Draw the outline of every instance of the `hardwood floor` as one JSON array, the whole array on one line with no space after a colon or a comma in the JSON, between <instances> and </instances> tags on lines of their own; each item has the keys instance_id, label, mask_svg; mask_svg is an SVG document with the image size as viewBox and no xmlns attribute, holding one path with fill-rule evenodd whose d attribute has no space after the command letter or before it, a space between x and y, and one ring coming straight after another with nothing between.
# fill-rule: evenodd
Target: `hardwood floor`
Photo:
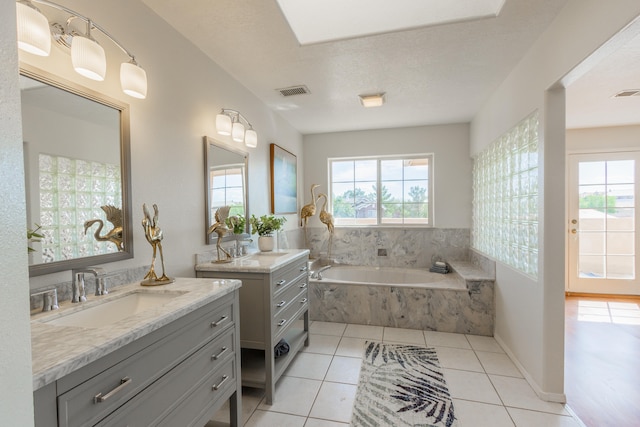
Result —
<instances>
[{"instance_id":1,"label":"hardwood floor","mask_svg":"<svg viewBox=\"0 0 640 427\"><path fill-rule=\"evenodd\" d=\"M625 427L640 426L640 299L623 298L579 297L566 297L565 312L565 392L567 396L567 403L587 427Z\"/></svg>"}]
</instances>

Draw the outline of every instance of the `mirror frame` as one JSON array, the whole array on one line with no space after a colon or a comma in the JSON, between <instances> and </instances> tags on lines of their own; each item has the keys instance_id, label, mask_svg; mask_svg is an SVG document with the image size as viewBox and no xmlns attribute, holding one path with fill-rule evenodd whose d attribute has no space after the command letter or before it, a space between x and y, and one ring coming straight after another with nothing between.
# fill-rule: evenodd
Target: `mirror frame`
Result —
<instances>
[{"instance_id":1,"label":"mirror frame","mask_svg":"<svg viewBox=\"0 0 640 427\"><path fill-rule=\"evenodd\" d=\"M133 258L133 231L131 193L131 168L130 145L130 110L129 105L48 72L20 62L20 74L24 76L50 85L92 101L97 102L114 109L120 111L120 151L123 229L123 251L112 253L37 264L29 265L29 277L37 276L100 264Z\"/></svg>"},{"instance_id":2,"label":"mirror frame","mask_svg":"<svg viewBox=\"0 0 640 427\"><path fill-rule=\"evenodd\" d=\"M211 201L209 183L209 163L210 157L209 150L211 145L231 152L243 156L245 165L244 172L244 192L245 214L246 221L245 224L245 232L249 232L249 188L248 180L249 176L249 153L236 147L210 137L204 135L203 139L204 155L204 174L205 206L205 243L210 245L217 243L217 237L207 233L212 224L210 216L211 206Z\"/></svg>"}]
</instances>

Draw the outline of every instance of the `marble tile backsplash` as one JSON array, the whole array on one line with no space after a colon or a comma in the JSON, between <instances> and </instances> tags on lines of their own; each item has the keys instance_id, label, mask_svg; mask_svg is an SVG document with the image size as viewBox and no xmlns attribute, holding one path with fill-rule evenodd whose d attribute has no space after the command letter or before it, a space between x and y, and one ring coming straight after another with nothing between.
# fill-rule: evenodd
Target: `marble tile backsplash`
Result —
<instances>
[{"instance_id":1,"label":"marble tile backsplash","mask_svg":"<svg viewBox=\"0 0 640 427\"><path fill-rule=\"evenodd\" d=\"M417 229L397 228L336 228L333 236L330 256L335 262L353 265L403 267L426 268L436 261L469 260L470 236L470 228L452 229L426 228ZM326 228L316 227L307 227L306 232L302 228L286 232L286 240L290 247L309 248L311 252L311 258L323 258L328 256L329 233ZM379 249L386 249L386 256L379 256Z\"/></svg>"},{"instance_id":2,"label":"marble tile backsplash","mask_svg":"<svg viewBox=\"0 0 640 427\"><path fill-rule=\"evenodd\" d=\"M150 266L142 266L134 268L120 270L108 273L106 279L108 289L112 289L119 286L142 280ZM30 293L33 293L47 289L56 288L59 302L66 301L71 299L71 280L54 285L46 286L40 289L31 289ZM85 277L86 295L90 298L95 292L95 278L88 273ZM43 301L41 296L30 296L30 306L31 310L38 310L42 308Z\"/></svg>"}]
</instances>

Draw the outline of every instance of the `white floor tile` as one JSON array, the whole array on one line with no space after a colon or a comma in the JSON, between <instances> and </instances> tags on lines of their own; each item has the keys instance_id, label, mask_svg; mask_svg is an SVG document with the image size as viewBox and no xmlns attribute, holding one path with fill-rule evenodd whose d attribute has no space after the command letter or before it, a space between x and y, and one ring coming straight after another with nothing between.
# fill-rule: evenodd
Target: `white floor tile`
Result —
<instances>
[{"instance_id":1,"label":"white floor tile","mask_svg":"<svg viewBox=\"0 0 640 427\"><path fill-rule=\"evenodd\" d=\"M309 334L309 346L303 347L301 352L333 355L335 352L340 341L340 336L323 335L315 334Z\"/></svg>"},{"instance_id":2,"label":"white floor tile","mask_svg":"<svg viewBox=\"0 0 640 427\"><path fill-rule=\"evenodd\" d=\"M486 373L514 377L523 378L522 374L508 356L503 353L496 353L476 351L476 355L484 368Z\"/></svg>"},{"instance_id":3,"label":"white floor tile","mask_svg":"<svg viewBox=\"0 0 640 427\"><path fill-rule=\"evenodd\" d=\"M465 335L463 334L451 333L432 331L423 331L426 341L427 346L456 347L454 348L472 349Z\"/></svg>"},{"instance_id":4,"label":"white floor tile","mask_svg":"<svg viewBox=\"0 0 640 427\"><path fill-rule=\"evenodd\" d=\"M355 357L361 358L364 352L366 339L358 338L342 337L342 338L334 355L338 356Z\"/></svg>"},{"instance_id":5,"label":"white floor tile","mask_svg":"<svg viewBox=\"0 0 640 427\"><path fill-rule=\"evenodd\" d=\"M269 426L288 427L302 427L305 425L306 417L299 416L275 412L272 412L257 410L253 414L249 420L245 425L245 427L265 427Z\"/></svg>"},{"instance_id":6,"label":"white floor tile","mask_svg":"<svg viewBox=\"0 0 640 427\"><path fill-rule=\"evenodd\" d=\"M325 420L324 419L308 418L306 423L304 427L347 427L350 425L347 423L342 423Z\"/></svg>"},{"instance_id":7,"label":"white floor tile","mask_svg":"<svg viewBox=\"0 0 640 427\"><path fill-rule=\"evenodd\" d=\"M478 351L482 351L500 353L504 353L504 351L493 337L482 336L472 335L466 335L466 337L469 342L474 350Z\"/></svg>"},{"instance_id":8,"label":"white floor tile","mask_svg":"<svg viewBox=\"0 0 640 427\"><path fill-rule=\"evenodd\" d=\"M358 380L362 363L362 358L355 358L338 356L334 356L324 381L352 384L358 384Z\"/></svg>"},{"instance_id":9,"label":"white floor tile","mask_svg":"<svg viewBox=\"0 0 640 427\"><path fill-rule=\"evenodd\" d=\"M422 331L420 330L397 328L393 328L385 327L384 330L383 341L386 342L393 343L412 344L424 346L426 345L424 335Z\"/></svg>"},{"instance_id":10,"label":"white floor tile","mask_svg":"<svg viewBox=\"0 0 640 427\"><path fill-rule=\"evenodd\" d=\"M299 353L284 373L285 376L312 379L322 381L325 377L333 356L324 354L304 353Z\"/></svg>"},{"instance_id":11,"label":"white floor tile","mask_svg":"<svg viewBox=\"0 0 640 427\"><path fill-rule=\"evenodd\" d=\"M450 369L443 369L447 385L452 398L468 400L485 403L501 405L502 403L491 382L486 374L482 373Z\"/></svg>"},{"instance_id":12,"label":"white floor tile","mask_svg":"<svg viewBox=\"0 0 640 427\"><path fill-rule=\"evenodd\" d=\"M322 383L321 381L292 377L284 376L277 382L273 405L267 405L263 400L257 408L261 410L277 412L303 416L308 416Z\"/></svg>"},{"instance_id":13,"label":"white floor tile","mask_svg":"<svg viewBox=\"0 0 640 427\"><path fill-rule=\"evenodd\" d=\"M474 351L472 350L447 347L435 347L440 363L443 368L447 368L471 371L484 373L484 370Z\"/></svg>"},{"instance_id":14,"label":"white floor tile","mask_svg":"<svg viewBox=\"0 0 640 427\"><path fill-rule=\"evenodd\" d=\"M327 322L315 321L310 324L310 333L323 335L327 335L342 336L343 333L346 327L346 323L339 323Z\"/></svg>"},{"instance_id":15,"label":"white floor tile","mask_svg":"<svg viewBox=\"0 0 640 427\"><path fill-rule=\"evenodd\" d=\"M321 388L317 398L311 410L310 417L319 418L346 423L350 423L357 387L354 385L324 382Z\"/></svg>"},{"instance_id":16,"label":"white floor tile","mask_svg":"<svg viewBox=\"0 0 640 427\"><path fill-rule=\"evenodd\" d=\"M507 408L507 410L515 422L517 427L580 427L580 424L576 420L569 416L558 415L515 408Z\"/></svg>"},{"instance_id":17,"label":"white floor tile","mask_svg":"<svg viewBox=\"0 0 640 427\"><path fill-rule=\"evenodd\" d=\"M530 386L525 379L494 375L489 375L490 379L502 400L505 406L564 415L569 415L562 404L553 402L549 402L541 400Z\"/></svg>"},{"instance_id":18,"label":"white floor tile","mask_svg":"<svg viewBox=\"0 0 640 427\"><path fill-rule=\"evenodd\" d=\"M461 427L515 427L506 409L502 406L457 399L453 399L455 417L459 420Z\"/></svg>"},{"instance_id":19,"label":"white floor tile","mask_svg":"<svg viewBox=\"0 0 640 427\"><path fill-rule=\"evenodd\" d=\"M380 326L350 324L348 324L343 335L347 337L362 338L374 340L382 340L384 328Z\"/></svg>"}]
</instances>

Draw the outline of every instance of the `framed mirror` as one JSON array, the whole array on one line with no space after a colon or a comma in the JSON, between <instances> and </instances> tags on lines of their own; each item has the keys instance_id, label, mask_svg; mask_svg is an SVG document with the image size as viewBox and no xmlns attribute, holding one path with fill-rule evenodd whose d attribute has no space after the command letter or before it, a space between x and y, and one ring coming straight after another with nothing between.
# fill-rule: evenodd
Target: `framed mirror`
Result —
<instances>
[{"instance_id":1,"label":"framed mirror","mask_svg":"<svg viewBox=\"0 0 640 427\"><path fill-rule=\"evenodd\" d=\"M27 206L27 228L41 235L28 241L30 276L34 276L125 259L133 257L133 236L131 224L129 123L129 109L128 105L33 67L22 65L20 72L25 169L25 182Z\"/></svg>"},{"instance_id":2,"label":"framed mirror","mask_svg":"<svg viewBox=\"0 0 640 427\"><path fill-rule=\"evenodd\" d=\"M231 207L229 215L242 215L247 219L249 215L248 200L248 166L249 162L248 153L206 136L204 137L205 185L206 214L205 237L207 244L214 244L218 237L214 234L206 234L209 227L215 223L215 212L219 208L227 205ZM245 223L245 232L249 232L249 224L248 219Z\"/></svg>"}]
</instances>

